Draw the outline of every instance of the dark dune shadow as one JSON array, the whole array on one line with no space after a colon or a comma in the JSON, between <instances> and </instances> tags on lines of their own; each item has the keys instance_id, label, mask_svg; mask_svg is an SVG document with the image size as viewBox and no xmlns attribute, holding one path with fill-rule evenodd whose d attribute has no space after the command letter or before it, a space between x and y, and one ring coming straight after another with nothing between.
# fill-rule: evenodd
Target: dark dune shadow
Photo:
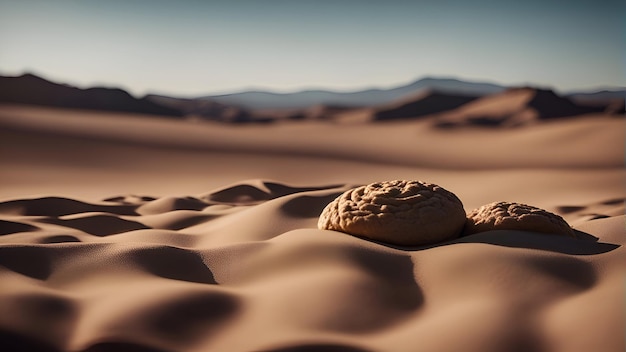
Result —
<instances>
[{"instance_id":1,"label":"dark dune shadow","mask_svg":"<svg viewBox=\"0 0 626 352\"><path fill-rule=\"evenodd\" d=\"M6 297L3 301L3 310L4 318L12 318L20 322L18 326L22 327L24 333L28 333L41 338L45 341L51 342L62 343L68 340L76 326L79 315L79 305L74 299L49 293L37 292L38 293L30 292L10 297Z\"/></svg>"},{"instance_id":2,"label":"dark dune shadow","mask_svg":"<svg viewBox=\"0 0 626 352\"><path fill-rule=\"evenodd\" d=\"M582 291L593 287L596 283L598 278L596 271L591 263L587 262L575 257L568 256L550 257L551 258L542 257L534 258L527 262L539 271L568 284Z\"/></svg>"},{"instance_id":3,"label":"dark dune shadow","mask_svg":"<svg viewBox=\"0 0 626 352\"><path fill-rule=\"evenodd\" d=\"M441 246L453 245L463 243L481 243L501 246L505 247L535 249L574 255L595 255L609 252L620 247L620 245L609 243L597 242L598 238L589 234L575 230L575 232L578 238L572 238L561 235L547 234L533 232L506 230L495 230L474 234L449 241L423 246L399 246L382 242L364 239L385 246L396 249L411 251L423 250Z\"/></svg>"},{"instance_id":4,"label":"dark dune shadow","mask_svg":"<svg viewBox=\"0 0 626 352\"><path fill-rule=\"evenodd\" d=\"M138 264L148 272L160 277L174 280L178 280L206 284L217 284L212 272L206 265L199 254L189 250L173 247L162 246L164 247L135 249L131 253L131 260Z\"/></svg>"},{"instance_id":5,"label":"dark dune shadow","mask_svg":"<svg viewBox=\"0 0 626 352\"><path fill-rule=\"evenodd\" d=\"M49 236L42 238L39 242L39 243L44 244L65 243L77 242L81 242L77 237L69 235L55 235L53 236Z\"/></svg>"},{"instance_id":6,"label":"dark dune shadow","mask_svg":"<svg viewBox=\"0 0 626 352\"><path fill-rule=\"evenodd\" d=\"M588 215L593 217L593 219L601 218L610 217L610 215L600 214L593 212L594 207L600 206L600 208L606 208L606 206L610 206L616 209L625 205L626 200L623 198L613 198L594 203L582 205L564 205L556 207L557 212L563 214L577 213L581 213L587 209L587 214L580 214L583 215Z\"/></svg>"},{"instance_id":7,"label":"dark dune shadow","mask_svg":"<svg viewBox=\"0 0 626 352\"><path fill-rule=\"evenodd\" d=\"M434 121L433 126L436 128L444 130L447 129L466 128L470 127L483 128L487 129L490 128L495 129L503 127L507 125L508 121L508 116L472 116L468 117L461 121L456 121L438 120ZM513 127L512 125L507 127Z\"/></svg>"},{"instance_id":8,"label":"dark dune shadow","mask_svg":"<svg viewBox=\"0 0 626 352\"><path fill-rule=\"evenodd\" d=\"M528 102L528 106L538 111L541 119L550 119L575 116L591 113L596 113L603 112L603 108L578 105L567 98L557 95L553 90L536 89L536 95Z\"/></svg>"},{"instance_id":9,"label":"dark dune shadow","mask_svg":"<svg viewBox=\"0 0 626 352\"><path fill-rule=\"evenodd\" d=\"M594 213L590 213L588 214L583 214L588 216L587 220L593 220L609 218L612 216L610 215Z\"/></svg>"},{"instance_id":10,"label":"dark dune shadow","mask_svg":"<svg viewBox=\"0 0 626 352\"><path fill-rule=\"evenodd\" d=\"M0 346L3 351L20 352L61 352L61 350L43 341L41 341L31 336L27 336L17 332L3 330L5 329L0 328Z\"/></svg>"},{"instance_id":11,"label":"dark dune shadow","mask_svg":"<svg viewBox=\"0 0 626 352\"><path fill-rule=\"evenodd\" d=\"M244 183L231 186L215 192L204 195L201 199L218 203L235 204L254 204L265 201L296 193L321 190L337 188L344 185L333 185L317 187L293 187L278 183L263 181L260 186Z\"/></svg>"},{"instance_id":12,"label":"dark dune shadow","mask_svg":"<svg viewBox=\"0 0 626 352\"><path fill-rule=\"evenodd\" d=\"M626 199L622 198L614 198L616 199L612 199L601 202L601 204L606 205L613 205L624 204L626 201Z\"/></svg>"},{"instance_id":13,"label":"dark dune shadow","mask_svg":"<svg viewBox=\"0 0 626 352\"><path fill-rule=\"evenodd\" d=\"M109 352L113 351L118 352L175 352L172 350L168 350L160 348L153 347L132 342L114 341L103 341L92 345L81 351L82 352Z\"/></svg>"},{"instance_id":14,"label":"dark dune shadow","mask_svg":"<svg viewBox=\"0 0 626 352\"><path fill-rule=\"evenodd\" d=\"M263 185L269 190L271 195L275 198L291 194L302 192L314 191L330 189L341 187L344 185L334 185L311 187L294 187L275 182L263 181Z\"/></svg>"},{"instance_id":15,"label":"dark dune shadow","mask_svg":"<svg viewBox=\"0 0 626 352\"><path fill-rule=\"evenodd\" d=\"M119 203L125 205L140 205L144 203L156 200L158 198L147 196L125 195L121 196L116 196L107 198L102 200L105 202Z\"/></svg>"},{"instance_id":16,"label":"dark dune shadow","mask_svg":"<svg viewBox=\"0 0 626 352\"><path fill-rule=\"evenodd\" d=\"M344 302L341 307L336 306L333 311L328 311L325 319L318 321L320 327L327 330L349 334L374 334L400 324L413 315L424 306L424 294L414 274L414 264L411 256L359 247L351 247L347 250L342 251L342 256L350 260L351 264L360 272L365 273L368 278L367 285L352 293L356 295L353 302ZM362 304L371 304L371 307L364 310Z\"/></svg>"},{"instance_id":17,"label":"dark dune shadow","mask_svg":"<svg viewBox=\"0 0 626 352\"><path fill-rule=\"evenodd\" d=\"M221 203L237 204L256 203L272 199L272 195L269 193L251 185L238 185L207 195L205 198L210 201Z\"/></svg>"},{"instance_id":18,"label":"dark dune shadow","mask_svg":"<svg viewBox=\"0 0 626 352\"><path fill-rule=\"evenodd\" d=\"M599 238L587 233L574 229L573 230L575 234L576 238L583 240L595 242L598 242Z\"/></svg>"},{"instance_id":19,"label":"dark dune shadow","mask_svg":"<svg viewBox=\"0 0 626 352\"><path fill-rule=\"evenodd\" d=\"M199 211L210 205L201 200L193 197L163 197L161 198L155 199L144 204L137 208L137 212L143 214L153 214L164 213L176 210L192 210Z\"/></svg>"},{"instance_id":20,"label":"dark dune shadow","mask_svg":"<svg viewBox=\"0 0 626 352\"><path fill-rule=\"evenodd\" d=\"M374 121L385 121L420 117L454 109L475 100L477 97L473 96L457 95L432 91L425 94L421 94L413 100L398 104L396 106L381 108L374 113Z\"/></svg>"},{"instance_id":21,"label":"dark dune shadow","mask_svg":"<svg viewBox=\"0 0 626 352\"><path fill-rule=\"evenodd\" d=\"M165 224L160 224L160 226L156 226L153 228L161 228L171 230L180 230L189 227L197 225L219 217L220 216L214 215L207 215L201 214L203 215L192 216L186 217L182 219L168 222Z\"/></svg>"},{"instance_id":22,"label":"dark dune shadow","mask_svg":"<svg viewBox=\"0 0 626 352\"><path fill-rule=\"evenodd\" d=\"M163 302L157 307L152 307L150 312L145 313L149 329L155 334L170 341L179 341L184 344L200 339L204 339L217 332L230 320L235 317L241 306L238 298L231 294L216 292L203 292L201 293L190 293L167 302Z\"/></svg>"},{"instance_id":23,"label":"dark dune shadow","mask_svg":"<svg viewBox=\"0 0 626 352\"><path fill-rule=\"evenodd\" d=\"M351 252L352 257L359 263L362 268L382 282L386 283L389 290L386 293L390 302L397 308L407 311L412 311L422 306L424 302L424 298L423 293L414 276L414 264L410 256L400 256L363 249L359 249Z\"/></svg>"},{"instance_id":24,"label":"dark dune shadow","mask_svg":"<svg viewBox=\"0 0 626 352\"><path fill-rule=\"evenodd\" d=\"M39 229L38 227L31 225L23 223L11 221L4 220L0 220L0 235L4 235L22 232L29 232L34 231Z\"/></svg>"},{"instance_id":25,"label":"dark dune shadow","mask_svg":"<svg viewBox=\"0 0 626 352\"><path fill-rule=\"evenodd\" d=\"M52 261L51 261L49 249L42 247L19 246L21 247L0 247L0 265L20 274L39 280L46 280L52 272Z\"/></svg>"},{"instance_id":26,"label":"dark dune shadow","mask_svg":"<svg viewBox=\"0 0 626 352\"><path fill-rule=\"evenodd\" d=\"M116 205L112 206L106 205L97 205L66 198L58 197L42 197L44 198L25 199L13 200L0 203L0 213L29 216L62 216L72 214L88 212L102 212L113 213L119 215L137 215L134 210L135 206L124 206Z\"/></svg>"},{"instance_id":27,"label":"dark dune shadow","mask_svg":"<svg viewBox=\"0 0 626 352\"><path fill-rule=\"evenodd\" d=\"M318 343L299 343L288 346L282 347L265 349L261 349L260 351L275 352L370 352L371 350L366 349L359 347L353 346L349 346L344 344L332 343L326 343L320 342Z\"/></svg>"},{"instance_id":28,"label":"dark dune shadow","mask_svg":"<svg viewBox=\"0 0 626 352\"><path fill-rule=\"evenodd\" d=\"M557 208L556 206L556 211L561 214L568 214L583 210L587 207L584 206L558 206Z\"/></svg>"},{"instance_id":29,"label":"dark dune shadow","mask_svg":"<svg viewBox=\"0 0 626 352\"><path fill-rule=\"evenodd\" d=\"M100 214L96 215L88 216L81 218L69 219L49 218L40 220L44 222L67 227L77 229L96 236L106 236L135 230L148 229L145 225L135 221L126 220L113 215L105 214Z\"/></svg>"},{"instance_id":30,"label":"dark dune shadow","mask_svg":"<svg viewBox=\"0 0 626 352\"><path fill-rule=\"evenodd\" d=\"M576 232L580 239L556 235L519 231L488 231L464 237L455 241L454 243L482 243L517 248L522 248L535 249L574 255L592 255L605 253L620 247L619 245L609 243L597 242L597 238L589 234L578 231Z\"/></svg>"},{"instance_id":31,"label":"dark dune shadow","mask_svg":"<svg viewBox=\"0 0 626 352\"><path fill-rule=\"evenodd\" d=\"M319 216L326 205L337 197L342 191L334 192L328 195L318 196L303 195L289 200L281 206L281 210L286 214L294 217L309 218Z\"/></svg>"}]
</instances>

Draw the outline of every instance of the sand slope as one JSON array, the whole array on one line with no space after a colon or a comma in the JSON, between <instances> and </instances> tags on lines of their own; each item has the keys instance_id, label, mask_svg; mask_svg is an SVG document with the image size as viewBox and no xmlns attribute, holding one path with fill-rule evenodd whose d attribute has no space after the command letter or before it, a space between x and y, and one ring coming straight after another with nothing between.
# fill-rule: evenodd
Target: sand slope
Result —
<instances>
[{"instance_id":1,"label":"sand slope","mask_svg":"<svg viewBox=\"0 0 626 352\"><path fill-rule=\"evenodd\" d=\"M2 345L54 350L100 351L117 348L168 351L189 350L244 351L267 350L330 350L545 351L619 351L623 346L623 285L626 264L623 233L624 215L582 222L577 229L587 234L582 240L527 232L487 232L428 247L394 248L339 233L314 229L320 209L348 186L297 187L254 179L193 197L122 196L95 203L57 197L12 200L0 204L3 231L0 241L1 304L0 324Z\"/></svg>"},{"instance_id":2,"label":"sand slope","mask_svg":"<svg viewBox=\"0 0 626 352\"><path fill-rule=\"evenodd\" d=\"M596 115L509 130L433 130L427 121L404 121L375 124L286 123L269 126L232 126L186 123L114 114L4 106L0 110L0 147L3 167L0 171L0 347L13 351L559 351L624 351L624 278L626 274L623 145L625 132L623 119ZM498 200L525 202L560 214L579 232L579 239L516 231L492 231L426 247L402 248L367 241L337 232L316 230L317 218L324 206L340 193L355 185L388 179L417 179L436 183L457 194L467 210Z\"/></svg>"}]
</instances>

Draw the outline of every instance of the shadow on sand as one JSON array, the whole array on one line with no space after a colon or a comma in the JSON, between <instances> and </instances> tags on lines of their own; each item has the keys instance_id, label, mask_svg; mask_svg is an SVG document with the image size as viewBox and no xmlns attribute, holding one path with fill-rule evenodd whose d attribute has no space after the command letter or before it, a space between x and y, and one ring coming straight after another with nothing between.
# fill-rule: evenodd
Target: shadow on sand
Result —
<instances>
[{"instance_id":1,"label":"shadow on sand","mask_svg":"<svg viewBox=\"0 0 626 352\"><path fill-rule=\"evenodd\" d=\"M577 238L572 238L561 235L547 234L534 232L507 230L493 230L479 233L459 238L449 241L423 246L397 246L375 241L371 241L392 248L410 251L422 250L441 246L452 245L462 243L481 243L501 246L513 248L523 248L541 250L573 255L594 255L609 252L620 247L620 245L609 243L598 242L598 238L587 233L575 230Z\"/></svg>"}]
</instances>

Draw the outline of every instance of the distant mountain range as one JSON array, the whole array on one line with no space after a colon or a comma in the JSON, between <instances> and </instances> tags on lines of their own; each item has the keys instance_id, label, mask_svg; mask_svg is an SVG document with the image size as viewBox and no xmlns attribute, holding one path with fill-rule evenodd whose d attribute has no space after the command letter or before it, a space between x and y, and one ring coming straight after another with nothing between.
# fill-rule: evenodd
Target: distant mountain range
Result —
<instances>
[{"instance_id":1,"label":"distant mountain range","mask_svg":"<svg viewBox=\"0 0 626 352\"><path fill-rule=\"evenodd\" d=\"M529 87L521 88L511 88L491 83L469 82L447 78L424 78L410 84L388 89L371 89L352 92L337 92L321 90L312 90L293 93L247 92L185 99L152 94L138 99L120 89L110 88L97 88L81 89L63 84L53 83L30 73L16 77L0 77L0 102L95 110L129 112L165 116L173 118L192 118L233 123L258 122L270 122L283 119L316 119L357 118L374 121L415 118L425 116L440 115L440 124L445 127L469 124L492 125L514 125L535 119L547 119L591 113L623 114L626 89L582 92L576 92L561 96L550 90ZM494 106L507 105L493 111Z\"/></svg>"},{"instance_id":2,"label":"distant mountain range","mask_svg":"<svg viewBox=\"0 0 626 352\"><path fill-rule=\"evenodd\" d=\"M0 77L0 102L36 105L94 110L127 112L167 116L183 116L179 110L157 104L146 98L136 99L124 90L113 88L97 88L81 89L67 85L50 82L40 77L30 74L26 74L18 77Z\"/></svg>"},{"instance_id":3,"label":"distant mountain range","mask_svg":"<svg viewBox=\"0 0 626 352\"><path fill-rule=\"evenodd\" d=\"M317 105L330 105L352 107L358 107L377 106L393 102L417 93L422 90L429 89L471 96L480 96L500 92L506 89L506 87L489 83L460 81L456 79L444 78L423 78L410 84L388 89L370 89L351 92L339 92L324 90L310 90L292 93L275 93L260 91L250 91L231 94L207 96L201 98L254 110L259 109L299 109Z\"/></svg>"}]
</instances>

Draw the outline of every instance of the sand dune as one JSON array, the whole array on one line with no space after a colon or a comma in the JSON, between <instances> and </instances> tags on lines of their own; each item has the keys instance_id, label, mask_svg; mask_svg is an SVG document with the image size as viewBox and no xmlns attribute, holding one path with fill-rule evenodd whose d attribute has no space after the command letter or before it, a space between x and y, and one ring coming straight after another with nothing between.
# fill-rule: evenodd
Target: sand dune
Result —
<instances>
[{"instance_id":1,"label":"sand dune","mask_svg":"<svg viewBox=\"0 0 626 352\"><path fill-rule=\"evenodd\" d=\"M399 101L384 107L380 107L375 110L373 119L379 121L412 118L439 113L455 109L478 98L474 96L445 93L438 92L434 90L429 90L420 93L416 96Z\"/></svg>"},{"instance_id":2,"label":"sand dune","mask_svg":"<svg viewBox=\"0 0 626 352\"><path fill-rule=\"evenodd\" d=\"M578 230L588 235L582 239L515 231L486 232L427 247L392 247L359 239L339 232L317 230L314 225L323 206L348 186L296 187L256 179L247 183L239 183L195 197L169 198L121 197L95 203L60 198L24 199L0 203L0 214L13 232L0 237L3 290L1 323L4 345L50 350L98 350L143 348L149 350L230 350L234 351L323 349L330 350L415 350L417 342L426 349L483 351L520 350L586 351L591 347L607 351L620 350L623 315L615 307L623 295L624 256L623 215L584 221ZM599 204L587 204L591 210Z\"/></svg>"},{"instance_id":3,"label":"sand dune","mask_svg":"<svg viewBox=\"0 0 626 352\"><path fill-rule=\"evenodd\" d=\"M604 111L604 107L596 107L580 105L567 98L559 96L550 90L531 88L513 88L500 93L489 96L483 97L458 109L445 113L438 117L438 125L444 127L451 127L468 125L491 126L516 126L539 122L538 121L577 116L587 114L600 113Z\"/></svg>"},{"instance_id":4,"label":"sand dune","mask_svg":"<svg viewBox=\"0 0 626 352\"><path fill-rule=\"evenodd\" d=\"M45 147L58 148L57 154L62 158L72 147L62 140L73 141L77 145L85 144L98 149L104 161L115 157L108 148L118 149L130 145L140 148L157 146L166 150L212 151L315 157L411 166L457 169L559 167L614 167L623 165L624 155L623 148L607 148L600 153L588 146L598 143L619 146L626 136L622 119L600 114L587 116L564 124L552 122L520 130L502 130L496 134L489 130L442 131L431 128L430 121L410 121L390 122L382 125L361 123L344 126L322 122L298 122L278 124L274 126L235 126L212 123L185 123L119 114L93 113L60 109L56 110L17 106L3 106L0 110L0 124L3 128L5 146L20 154L24 148L15 149L14 145L28 144L27 149L36 148L39 140L47 139ZM477 143L487 138L489 143ZM145 162L140 157L135 163ZM93 139L100 142L96 147ZM29 144L26 138L33 139Z\"/></svg>"},{"instance_id":5,"label":"sand dune","mask_svg":"<svg viewBox=\"0 0 626 352\"><path fill-rule=\"evenodd\" d=\"M132 113L138 115L160 115L179 120L214 121L230 124L273 123L288 120L318 119L345 123L409 119L443 113L436 121L442 127L483 126L516 126L544 120L594 113L624 115L624 90L579 92L561 96L550 90L533 88L508 88L488 83L468 82L443 78L425 78L404 86L388 89L373 89L351 92L341 92L314 90L282 94L260 91L255 91L196 98L181 98L150 94L138 99L121 89L100 87L81 89L65 84L55 83L29 73L18 77L0 77L0 101L4 104L21 104L62 108ZM467 107L460 107L478 98L482 98Z\"/></svg>"},{"instance_id":6,"label":"sand dune","mask_svg":"<svg viewBox=\"0 0 626 352\"><path fill-rule=\"evenodd\" d=\"M624 351L624 278L626 274L623 148L623 120L601 115L562 120L517 129L487 130L436 130L429 121L399 121L380 124L342 124L305 121L237 127L209 123L195 124L126 115L5 106L0 109L0 138L3 167L0 178L0 344L5 350L54 351ZM494 201L506 200L531 204L559 214L577 231L577 238L523 231L489 231L421 247L404 247L369 241L339 232L317 230L317 220L324 206L345 190L361 184L390 179L417 179L440 184L460 197L466 211Z\"/></svg>"}]
</instances>

